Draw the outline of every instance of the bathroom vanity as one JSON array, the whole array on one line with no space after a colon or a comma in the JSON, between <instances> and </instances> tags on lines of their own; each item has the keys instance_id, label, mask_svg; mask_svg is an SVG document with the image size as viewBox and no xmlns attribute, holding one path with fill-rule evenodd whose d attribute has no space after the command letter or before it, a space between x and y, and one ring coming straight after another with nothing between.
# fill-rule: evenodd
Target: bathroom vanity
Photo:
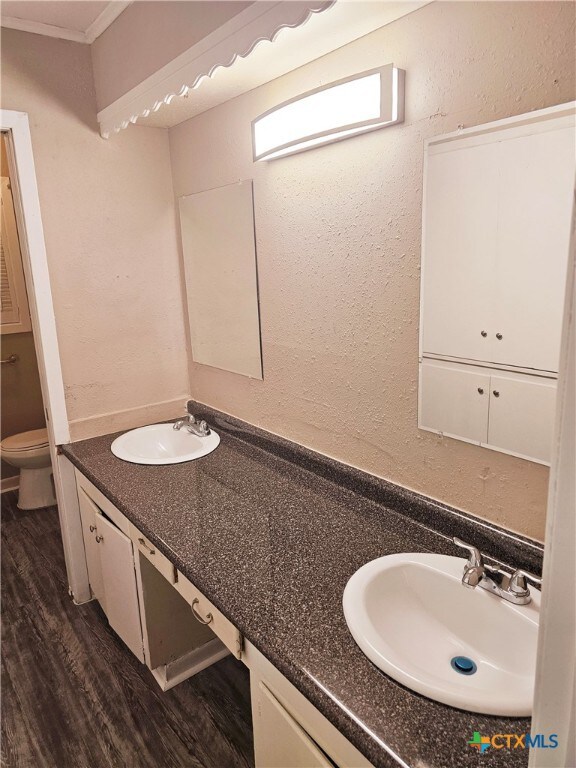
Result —
<instances>
[{"instance_id":1,"label":"bathroom vanity","mask_svg":"<svg viewBox=\"0 0 576 768\"><path fill-rule=\"evenodd\" d=\"M368 560L397 552L433 552L461 556L449 539L454 534L474 543L492 559L539 573L543 549L535 542L514 535L283 440L197 403L195 409L221 434L219 449L196 461L166 466L145 466L126 463L112 455L110 446L116 434L63 446L62 451L75 467L91 589L114 629L140 661L148 665L160 686L165 690L230 652L250 669L256 760L257 767L318 766L478 765L478 752L467 745L474 733L526 733L530 720L480 715L448 707L410 691L379 671L362 653L348 632L342 609L342 594L349 577ZM527 766L527 750L501 750L490 755L490 765Z\"/></svg>"}]
</instances>

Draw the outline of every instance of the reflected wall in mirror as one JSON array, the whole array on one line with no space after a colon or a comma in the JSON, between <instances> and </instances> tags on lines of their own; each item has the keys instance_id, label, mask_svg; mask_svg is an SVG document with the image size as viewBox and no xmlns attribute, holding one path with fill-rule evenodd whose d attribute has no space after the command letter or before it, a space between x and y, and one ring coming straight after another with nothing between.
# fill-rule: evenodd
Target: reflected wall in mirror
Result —
<instances>
[{"instance_id":1,"label":"reflected wall in mirror","mask_svg":"<svg viewBox=\"0 0 576 768\"><path fill-rule=\"evenodd\" d=\"M195 362L258 379L263 379L261 347L252 181L249 180L185 196L179 198L180 218L192 356Z\"/></svg>"},{"instance_id":2,"label":"reflected wall in mirror","mask_svg":"<svg viewBox=\"0 0 576 768\"><path fill-rule=\"evenodd\" d=\"M550 462L575 173L575 108L573 102L428 140L425 151L421 301L419 415L420 428L545 464Z\"/></svg>"}]
</instances>

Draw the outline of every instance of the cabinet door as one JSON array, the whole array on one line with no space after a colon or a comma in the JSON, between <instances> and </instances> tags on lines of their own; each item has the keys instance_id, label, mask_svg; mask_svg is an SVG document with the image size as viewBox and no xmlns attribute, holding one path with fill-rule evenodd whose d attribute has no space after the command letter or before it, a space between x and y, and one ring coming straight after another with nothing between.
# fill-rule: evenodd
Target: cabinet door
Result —
<instances>
[{"instance_id":1,"label":"cabinet door","mask_svg":"<svg viewBox=\"0 0 576 768\"><path fill-rule=\"evenodd\" d=\"M130 539L98 512L97 523L101 568L106 607L105 611L110 625L140 661L144 662L142 635L132 543Z\"/></svg>"},{"instance_id":2,"label":"cabinet door","mask_svg":"<svg viewBox=\"0 0 576 768\"><path fill-rule=\"evenodd\" d=\"M264 684L260 681L255 703L254 722L256 768L334 768L335 765L273 695Z\"/></svg>"},{"instance_id":3,"label":"cabinet door","mask_svg":"<svg viewBox=\"0 0 576 768\"><path fill-rule=\"evenodd\" d=\"M498 230L494 282L494 314L490 321L491 361L515 366L558 372L563 309L570 236L575 167L574 129L564 127L500 142L500 176L498 184ZM496 340L495 333L501 334L502 340Z\"/></svg>"},{"instance_id":4,"label":"cabinet door","mask_svg":"<svg viewBox=\"0 0 576 768\"><path fill-rule=\"evenodd\" d=\"M492 375L491 382L488 439L489 445L545 463L550 463L551 447L555 417L556 393L556 382L536 377L515 378Z\"/></svg>"},{"instance_id":5,"label":"cabinet door","mask_svg":"<svg viewBox=\"0 0 576 768\"><path fill-rule=\"evenodd\" d=\"M96 537L98 534L97 525L100 516L97 517L98 510L96 506L81 487L78 487L78 494L86 558L90 587L93 597L98 600L105 613L106 609L100 559L100 549Z\"/></svg>"},{"instance_id":6,"label":"cabinet door","mask_svg":"<svg viewBox=\"0 0 576 768\"><path fill-rule=\"evenodd\" d=\"M479 443L486 442L487 435L490 375L463 370L464 366L460 367L424 360L421 366L419 427Z\"/></svg>"},{"instance_id":7,"label":"cabinet door","mask_svg":"<svg viewBox=\"0 0 576 768\"><path fill-rule=\"evenodd\" d=\"M423 223L422 328L422 352L467 359L486 360L491 336L497 331L490 326L493 298L491 285L496 249L497 198L495 193L498 177L498 143L456 149L431 149L427 159L426 186Z\"/></svg>"}]
</instances>

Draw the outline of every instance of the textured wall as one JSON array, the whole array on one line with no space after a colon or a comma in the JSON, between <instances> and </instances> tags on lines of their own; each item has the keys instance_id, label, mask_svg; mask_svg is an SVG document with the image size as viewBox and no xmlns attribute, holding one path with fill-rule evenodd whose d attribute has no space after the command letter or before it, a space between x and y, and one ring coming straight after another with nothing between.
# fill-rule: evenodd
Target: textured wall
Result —
<instances>
[{"instance_id":1,"label":"textured wall","mask_svg":"<svg viewBox=\"0 0 576 768\"><path fill-rule=\"evenodd\" d=\"M73 435L77 437L149 420L135 410L178 399L184 402L188 386L179 262L167 134L163 130L136 127L107 142L99 137L95 119L96 108L89 46L11 30L2 30L2 108L27 112L29 116L68 409ZM120 421L116 412L128 412Z\"/></svg>"},{"instance_id":2,"label":"textured wall","mask_svg":"<svg viewBox=\"0 0 576 768\"><path fill-rule=\"evenodd\" d=\"M434 3L294 72L184 123L170 131L173 174L177 196L254 177L263 345L264 381L260 382L202 366L192 365L192 396L326 454L526 534L543 538L548 470L540 465L417 430L418 323L423 141L427 137L513 115L567 101L575 97L574 24L575 6L569 3ZM278 103L324 83L392 61L407 71L406 124L267 164L251 163L250 120Z\"/></svg>"},{"instance_id":3,"label":"textured wall","mask_svg":"<svg viewBox=\"0 0 576 768\"><path fill-rule=\"evenodd\" d=\"M132 3L91 46L98 108L100 110L114 101L250 5L252 1L228 0L219 0L215 2L189 0L185 2L155 1Z\"/></svg>"}]
</instances>

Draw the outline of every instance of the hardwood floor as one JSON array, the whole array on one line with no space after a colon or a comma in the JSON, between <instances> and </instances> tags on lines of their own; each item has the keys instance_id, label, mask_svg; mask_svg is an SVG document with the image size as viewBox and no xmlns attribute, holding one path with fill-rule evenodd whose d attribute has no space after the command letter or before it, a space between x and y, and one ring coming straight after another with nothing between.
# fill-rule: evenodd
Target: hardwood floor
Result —
<instances>
[{"instance_id":1,"label":"hardwood floor","mask_svg":"<svg viewBox=\"0 0 576 768\"><path fill-rule=\"evenodd\" d=\"M163 694L144 665L140 664L111 630L96 602L76 607L67 594L67 583L56 507L24 513L16 508L16 492L2 493L2 722L2 767L7 768L243 768L254 765L248 670L231 656Z\"/></svg>"}]
</instances>

